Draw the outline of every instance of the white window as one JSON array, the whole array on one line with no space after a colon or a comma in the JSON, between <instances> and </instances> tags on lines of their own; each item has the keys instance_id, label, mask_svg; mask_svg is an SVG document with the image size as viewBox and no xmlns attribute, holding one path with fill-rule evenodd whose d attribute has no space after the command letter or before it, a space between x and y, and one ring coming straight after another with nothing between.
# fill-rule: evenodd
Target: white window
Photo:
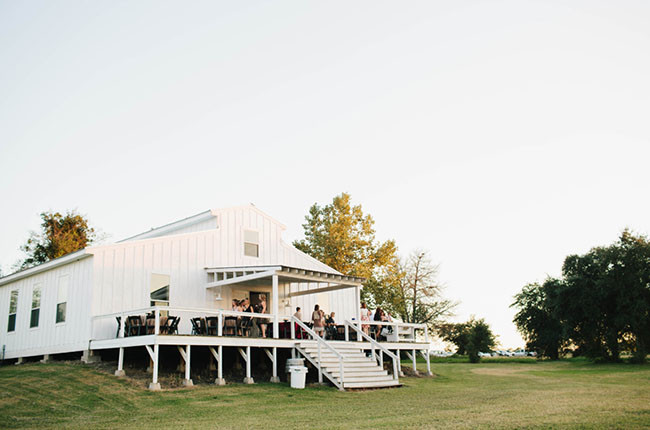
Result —
<instances>
[{"instance_id":1,"label":"white window","mask_svg":"<svg viewBox=\"0 0 650 430\"><path fill-rule=\"evenodd\" d=\"M10 294L9 316L8 321L8 327L7 332L11 332L15 331L16 322L16 318L19 290L13 290Z\"/></svg>"},{"instance_id":2,"label":"white window","mask_svg":"<svg viewBox=\"0 0 650 430\"><path fill-rule=\"evenodd\" d=\"M249 230L244 230L244 255L251 257L259 257L259 234L257 231Z\"/></svg>"},{"instance_id":3,"label":"white window","mask_svg":"<svg viewBox=\"0 0 650 430\"><path fill-rule=\"evenodd\" d=\"M39 323L40 314L41 292L41 288L40 284L36 284L33 289L32 294L32 302L30 320L30 328L38 327Z\"/></svg>"},{"instance_id":4,"label":"white window","mask_svg":"<svg viewBox=\"0 0 650 430\"><path fill-rule=\"evenodd\" d=\"M64 275L59 278L59 281L57 294L56 317L56 323L62 323L66 321L67 301L69 279L68 275Z\"/></svg>"},{"instance_id":5,"label":"white window","mask_svg":"<svg viewBox=\"0 0 650 430\"><path fill-rule=\"evenodd\" d=\"M169 298L170 276L161 274L151 274L150 291L150 306L169 306Z\"/></svg>"}]
</instances>

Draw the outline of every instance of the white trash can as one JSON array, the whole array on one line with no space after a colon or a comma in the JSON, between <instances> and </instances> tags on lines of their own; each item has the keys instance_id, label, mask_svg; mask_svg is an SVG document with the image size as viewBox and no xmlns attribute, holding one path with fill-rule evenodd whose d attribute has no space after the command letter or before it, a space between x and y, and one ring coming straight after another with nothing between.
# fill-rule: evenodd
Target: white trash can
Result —
<instances>
[{"instance_id":1,"label":"white trash can","mask_svg":"<svg viewBox=\"0 0 650 430\"><path fill-rule=\"evenodd\" d=\"M286 360L286 365L285 369L286 373L289 373L289 368L292 367L298 366L300 367L304 367L304 358L290 358Z\"/></svg>"},{"instance_id":2,"label":"white trash can","mask_svg":"<svg viewBox=\"0 0 650 430\"><path fill-rule=\"evenodd\" d=\"M306 376L308 369L303 366L292 366L289 368L290 380L290 387L298 389L305 389L305 384Z\"/></svg>"}]
</instances>

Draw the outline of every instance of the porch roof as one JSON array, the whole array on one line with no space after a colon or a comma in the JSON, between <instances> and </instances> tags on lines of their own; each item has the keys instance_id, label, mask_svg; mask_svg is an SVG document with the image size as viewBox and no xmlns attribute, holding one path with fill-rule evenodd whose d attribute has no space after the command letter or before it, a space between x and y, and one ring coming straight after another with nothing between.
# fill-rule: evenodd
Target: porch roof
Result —
<instances>
[{"instance_id":1,"label":"porch roof","mask_svg":"<svg viewBox=\"0 0 650 430\"><path fill-rule=\"evenodd\" d=\"M206 288L213 288L233 285L266 278L272 278L276 275L278 282L299 283L324 283L331 284L326 287L308 290L292 292L289 296L295 296L361 286L365 279L360 277L349 276L341 274L324 272L310 269L292 267L283 265L261 265L259 266L242 266L205 268L206 273L213 274L214 280L206 284Z\"/></svg>"}]
</instances>

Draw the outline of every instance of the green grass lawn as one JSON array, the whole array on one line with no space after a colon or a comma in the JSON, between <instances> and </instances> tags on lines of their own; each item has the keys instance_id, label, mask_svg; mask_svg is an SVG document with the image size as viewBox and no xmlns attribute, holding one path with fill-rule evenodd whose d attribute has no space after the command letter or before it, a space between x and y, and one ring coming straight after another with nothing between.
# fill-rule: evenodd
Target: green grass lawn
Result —
<instances>
[{"instance_id":1,"label":"green grass lawn","mask_svg":"<svg viewBox=\"0 0 650 430\"><path fill-rule=\"evenodd\" d=\"M647 428L650 424L650 367L624 364L597 365L581 361L539 362L532 360L521 362L500 362L470 363L433 363L432 368L436 378L402 378L403 388L352 392L340 392L330 387L309 387L304 390L292 390L285 384L260 383L250 386L235 384L225 386L201 385L189 388L151 392L128 380L121 380L92 367L75 364L55 363L0 367L0 428L298 428L477 428L520 428L533 427L556 428ZM424 364L418 363L419 369L424 371Z\"/></svg>"}]
</instances>

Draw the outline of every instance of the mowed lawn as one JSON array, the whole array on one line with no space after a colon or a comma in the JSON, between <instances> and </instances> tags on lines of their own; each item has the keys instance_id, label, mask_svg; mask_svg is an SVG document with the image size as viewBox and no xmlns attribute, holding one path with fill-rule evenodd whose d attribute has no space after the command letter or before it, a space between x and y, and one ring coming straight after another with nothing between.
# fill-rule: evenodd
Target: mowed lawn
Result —
<instances>
[{"instance_id":1,"label":"mowed lawn","mask_svg":"<svg viewBox=\"0 0 650 430\"><path fill-rule=\"evenodd\" d=\"M250 386L235 384L225 386L199 385L192 388L151 392L127 380L121 380L96 369L78 364L55 363L0 367L0 428L315 428L520 428L533 427L556 428L646 428L650 426L650 366L593 364L581 361L541 362L523 360L523 362L463 363L435 363L431 366L437 376L432 378L403 377L403 387L395 389L339 393L335 388L311 386L304 390L292 390L285 384L260 383Z\"/></svg>"}]
</instances>

